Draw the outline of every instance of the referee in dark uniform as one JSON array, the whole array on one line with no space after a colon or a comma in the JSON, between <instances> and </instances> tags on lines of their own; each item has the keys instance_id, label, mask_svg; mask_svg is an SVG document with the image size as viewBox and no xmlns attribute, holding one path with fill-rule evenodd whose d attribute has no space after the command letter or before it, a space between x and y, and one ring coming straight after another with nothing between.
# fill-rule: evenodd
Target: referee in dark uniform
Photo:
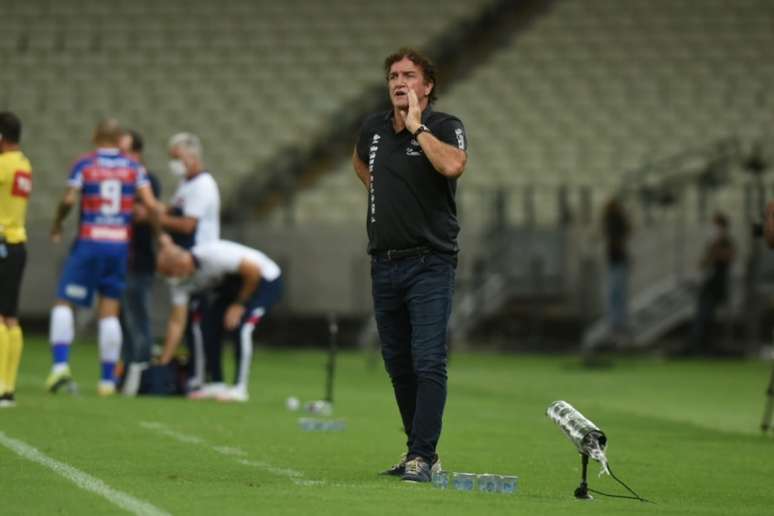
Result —
<instances>
[{"instance_id":1,"label":"referee in dark uniform","mask_svg":"<svg viewBox=\"0 0 774 516\"><path fill-rule=\"evenodd\" d=\"M464 127L459 119L449 114L433 111L430 105L435 98L435 72L433 64L415 49L404 48L386 58L384 66L392 110L368 116L361 128L353 156L354 169L370 194L367 217L368 251L372 258L372 289L375 314L386 369L390 377L408 441L406 453L396 465L385 472L407 481L429 482L433 470L440 468L436 447L440 436L447 391L447 326L451 310L458 248L457 243L458 226L455 196L457 179L463 173L467 159Z\"/></svg>"}]
</instances>

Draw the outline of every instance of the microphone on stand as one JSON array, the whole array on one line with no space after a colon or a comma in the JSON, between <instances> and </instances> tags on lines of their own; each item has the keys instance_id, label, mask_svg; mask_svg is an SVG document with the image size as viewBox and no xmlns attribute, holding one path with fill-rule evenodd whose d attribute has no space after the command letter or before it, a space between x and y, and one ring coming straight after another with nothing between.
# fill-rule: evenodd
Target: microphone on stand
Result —
<instances>
[{"instance_id":1,"label":"microphone on stand","mask_svg":"<svg viewBox=\"0 0 774 516\"><path fill-rule=\"evenodd\" d=\"M549 406L546 411L547 416L558 425L567 438L571 441L582 456L582 476L581 483L574 493L576 498L589 500L593 498L589 492L611 497L633 499L645 502L652 503L639 495L613 473L608 462L606 455L607 438L603 431L566 401L556 401ZM587 479L587 470L589 457L599 462L602 467L600 474L606 473L630 492L634 496L625 496L610 494L588 488Z\"/></svg>"},{"instance_id":2,"label":"microphone on stand","mask_svg":"<svg viewBox=\"0 0 774 516\"><path fill-rule=\"evenodd\" d=\"M575 497L582 499L593 499L588 491L587 476L587 469L589 457L600 463L602 467L602 473L610 474L605 451L607 443L607 438L603 431L571 405L564 401L556 401L547 408L546 414L552 421L556 423L565 435L574 445L582 456L582 478L580 486L575 490Z\"/></svg>"}]
</instances>

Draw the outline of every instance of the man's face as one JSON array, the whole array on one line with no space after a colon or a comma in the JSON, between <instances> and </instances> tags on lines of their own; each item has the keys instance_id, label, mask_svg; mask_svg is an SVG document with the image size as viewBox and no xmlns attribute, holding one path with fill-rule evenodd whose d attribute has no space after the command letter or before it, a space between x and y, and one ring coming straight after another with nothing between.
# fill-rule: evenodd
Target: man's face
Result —
<instances>
[{"instance_id":1,"label":"man's face","mask_svg":"<svg viewBox=\"0 0 774 516\"><path fill-rule=\"evenodd\" d=\"M424 75L422 69L407 57L404 58L392 64L388 76L388 86L390 98L393 106L399 109L408 109L409 105L408 95L407 93L409 89L414 90L422 107L426 106L426 100L434 85L425 81Z\"/></svg>"},{"instance_id":2,"label":"man's face","mask_svg":"<svg viewBox=\"0 0 774 516\"><path fill-rule=\"evenodd\" d=\"M118 147L122 153L126 154L126 155L135 160L138 160L139 156L134 152L133 153L132 148L133 141L131 135L127 133L121 136L119 140Z\"/></svg>"},{"instance_id":3,"label":"man's face","mask_svg":"<svg viewBox=\"0 0 774 516\"><path fill-rule=\"evenodd\" d=\"M198 170L198 160L194 154L179 146L170 148L169 155L171 159L180 161L186 169L185 175L189 176L193 173Z\"/></svg>"},{"instance_id":4,"label":"man's face","mask_svg":"<svg viewBox=\"0 0 774 516\"><path fill-rule=\"evenodd\" d=\"M129 153L131 150L132 142L132 138L130 134L126 133L119 138L118 148L124 153Z\"/></svg>"}]
</instances>

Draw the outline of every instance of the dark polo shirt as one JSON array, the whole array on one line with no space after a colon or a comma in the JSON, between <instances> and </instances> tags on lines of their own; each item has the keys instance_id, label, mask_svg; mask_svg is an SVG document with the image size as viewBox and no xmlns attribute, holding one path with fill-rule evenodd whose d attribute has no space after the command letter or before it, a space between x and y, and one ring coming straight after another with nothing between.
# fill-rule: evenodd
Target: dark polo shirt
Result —
<instances>
[{"instance_id":1,"label":"dark polo shirt","mask_svg":"<svg viewBox=\"0 0 774 516\"><path fill-rule=\"evenodd\" d=\"M367 216L368 252L372 254L395 250L427 246L440 253L458 253L457 237L459 230L455 197L457 180L445 177L435 170L418 143L406 129L396 134L393 127L393 110L370 115L362 125L357 142L357 154L369 167L371 183ZM437 139L467 151L467 139L462 122L452 115L434 111L429 107L422 113L422 121Z\"/></svg>"},{"instance_id":2,"label":"dark polo shirt","mask_svg":"<svg viewBox=\"0 0 774 516\"><path fill-rule=\"evenodd\" d=\"M149 222L135 223L132 226L132 239L130 245L128 264L128 271L139 274L154 274L156 267L155 259L156 257L153 242L152 230ZM147 175L150 182L153 193L156 198L160 198L161 192L161 186L157 177L148 170Z\"/></svg>"}]
</instances>

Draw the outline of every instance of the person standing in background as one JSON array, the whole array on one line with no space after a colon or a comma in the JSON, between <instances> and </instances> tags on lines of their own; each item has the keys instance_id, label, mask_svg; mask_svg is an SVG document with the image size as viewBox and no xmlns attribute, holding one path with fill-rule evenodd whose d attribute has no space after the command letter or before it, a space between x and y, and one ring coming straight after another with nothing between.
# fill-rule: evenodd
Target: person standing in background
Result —
<instances>
[{"instance_id":1,"label":"person standing in background","mask_svg":"<svg viewBox=\"0 0 774 516\"><path fill-rule=\"evenodd\" d=\"M705 249L701 264L703 278L699 289L696 310L689 345L683 354L687 355L717 352L721 351L714 347L711 328L714 323L717 308L728 300L731 267L735 257L735 245L729 233L729 219L724 213L718 212L712 218L712 233Z\"/></svg>"},{"instance_id":2,"label":"person standing in background","mask_svg":"<svg viewBox=\"0 0 774 516\"><path fill-rule=\"evenodd\" d=\"M149 208L152 224L158 228L161 206L154 196L142 165L123 154L118 147L123 131L115 119L108 118L99 122L94 132L93 143L97 149L77 159L69 174L68 186L58 206L51 230L51 238L54 243L61 242L63 230L62 224L74 205L80 206L80 217L77 236L61 274L57 292L57 298L50 317L50 339L53 363L45 385L52 394L73 383L68 361L75 331L73 305L90 307L96 292L99 296L98 307L99 326L98 335L101 370L97 391L100 396L114 395L116 388L115 366L120 356L122 333L119 320L120 302L125 286L133 206L137 197Z\"/></svg>"},{"instance_id":3,"label":"person standing in background","mask_svg":"<svg viewBox=\"0 0 774 516\"><path fill-rule=\"evenodd\" d=\"M169 232L175 244L187 250L196 245L218 240L220 236L220 197L217 183L204 165L202 144L198 136L190 133L179 133L172 136L169 141L170 171L173 175L180 178L180 183L171 200L171 206L162 219L162 228ZM170 284L170 293L172 308L167 324L164 348L170 347L172 341L178 342L184 334L192 359L188 388L195 396L212 397L225 387L224 379L215 372L207 370L207 355L216 351L207 349L200 322L206 309L204 296L192 296L183 303L179 301L185 297L175 293L175 286ZM210 384L204 385L208 379Z\"/></svg>"},{"instance_id":4,"label":"person standing in background","mask_svg":"<svg viewBox=\"0 0 774 516\"><path fill-rule=\"evenodd\" d=\"M628 242L631 229L629 221L620 200L613 198L608 201L604 209L603 220L603 230L606 243L607 273L607 315L610 334L613 344L617 344L628 336L629 264Z\"/></svg>"},{"instance_id":5,"label":"person standing in background","mask_svg":"<svg viewBox=\"0 0 774 516\"><path fill-rule=\"evenodd\" d=\"M0 112L0 408L14 406L17 375L23 348L23 334L18 319L18 309L21 285L26 262L26 244L27 236L25 226L28 201L32 188L32 171L30 162L21 151L20 146L22 125L18 117L10 112Z\"/></svg>"},{"instance_id":6,"label":"person standing in background","mask_svg":"<svg viewBox=\"0 0 774 516\"><path fill-rule=\"evenodd\" d=\"M148 208L138 199L134 207L134 215L128 261L128 270L124 295L122 300L121 325L123 333L122 359L124 366L123 394L135 394L139 385L139 376L144 368L148 366L151 358L152 339L150 313L152 300L151 296L155 271L155 251L151 226L149 222ZM142 136L136 131L127 130L119 141L119 147L123 153L144 166L143 153L144 144ZM160 199L161 189L159 181L155 175L146 169L146 174L155 197Z\"/></svg>"}]
</instances>

